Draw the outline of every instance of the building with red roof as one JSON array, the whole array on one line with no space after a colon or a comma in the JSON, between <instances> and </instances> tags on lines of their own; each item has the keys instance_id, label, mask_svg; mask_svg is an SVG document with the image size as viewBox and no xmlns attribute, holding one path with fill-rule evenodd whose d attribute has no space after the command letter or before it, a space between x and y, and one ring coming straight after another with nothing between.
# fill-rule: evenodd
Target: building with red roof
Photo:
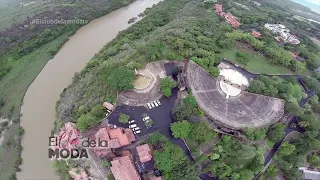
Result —
<instances>
[{"instance_id":1,"label":"building with red roof","mask_svg":"<svg viewBox=\"0 0 320 180\"><path fill-rule=\"evenodd\" d=\"M253 31L252 34L255 38L260 38L261 37L261 33L256 31Z\"/></svg>"},{"instance_id":2,"label":"building with red roof","mask_svg":"<svg viewBox=\"0 0 320 180\"><path fill-rule=\"evenodd\" d=\"M121 128L120 127L116 128L104 127L106 128L100 128L96 134L95 133L95 138L96 142L102 142L103 147L95 147L93 150L96 155L97 156L101 157L112 156L113 154L112 149L120 148L120 147L128 145L135 141L135 137L131 129L127 129Z\"/></svg>"},{"instance_id":3,"label":"building with red roof","mask_svg":"<svg viewBox=\"0 0 320 180\"><path fill-rule=\"evenodd\" d=\"M230 13L224 13L222 9L222 5L218 4L215 4L214 9L215 9L214 12L219 15L219 16L224 17L225 21L230 24L235 28L238 28L240 26L240 22Z\"/></svg>"},{"instance_id":4,"label":"building with red roof","mask_svg":"<svg viewBox=\"0 0 320 180\"><path fill-rule=\"evenodd\" d=\"M223 6L219 4L215 4L214 8L214 12L219 15L221 15L222 11L223 13L222 7Z\"/></svg>"},{"instance_id":5,"label":"building with red roof","mask_svg":"<svg viewBox=\"0 0 320 180\"><path fill-rule=\"evenodd\" d=\"M53 135L56 137L57 137L57 146L51 148L55 149L58 148L58 149L65 148L69 150L76 148L80 142L79 138L80 134L80 131L77 129L75 124L71 122L66 122L63 127L62 126L58 134Z\"/></svg>"},{"instance_id":6,"label":"building with red roof","mask_svg":"<svg viewBox=\"0 0 320 180\"><path fill-rule=\"evenodd\" d=\"M137 146L136 149L138 153L139 158L141 163L144 163L152 160L152 147L148 144L143 144L145 145Z\"/></svg>"},{"instance_id":7,"label":"building with red roof","mask_svg":"<svg viewBox=\"0 0 320 180\"><path fill-rule=\"evenodd\" d=\"M113 174L115 179L118 180L141 180L141 179L135 167L131 154L128 155L114 158L111 162L111 166L110 169ZM122 154L127 154L128 152L124 153Z\"/></svg>"},{"instance_id":8,"label":"building with red roof","mask_svg":"<svg viewBox=\"0 0 320 180\"><path fill-rule=\"evenodd\" d=\"M290 51L291 52L289 52L292 58L293 59L297 59L298 56L294 53Z\"/></svg>"},{"instance_id":9,"label":"building with red roof","mask_svg":"<svg viewBox=\"0 0 320 180\"><path fill-rule=\"evenodd\" d=\"M230 13L225 13L227 14L224 14L225 21L230 24L235 28L238 28L240 26L240 22Z\"/></svg>"}]
</instances>

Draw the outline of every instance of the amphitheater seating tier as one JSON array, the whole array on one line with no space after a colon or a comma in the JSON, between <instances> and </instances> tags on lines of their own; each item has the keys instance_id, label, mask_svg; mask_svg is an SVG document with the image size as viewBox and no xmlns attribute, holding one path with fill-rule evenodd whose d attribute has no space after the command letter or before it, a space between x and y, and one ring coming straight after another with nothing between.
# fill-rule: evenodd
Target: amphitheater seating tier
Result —
<instances>
[{"instance_id":1,"label":"amphitheater seating tier","mask_svg":"<svg viewBox=\"0 0 320 180\"><path fill-rule=\"evenodd\" d=\"M284 113L284 101L280 99L246 92L242 92L239 96L227 99L216 84L218 80L214 78L198 65L192 61L189 61L187 68L187 83L189 88L191 88L193 94L198 102L199 106L204 110L209 117L228 127L239 129L247 127L257 127L267 125L280 119Z\"/></svg>"}]
</instances>

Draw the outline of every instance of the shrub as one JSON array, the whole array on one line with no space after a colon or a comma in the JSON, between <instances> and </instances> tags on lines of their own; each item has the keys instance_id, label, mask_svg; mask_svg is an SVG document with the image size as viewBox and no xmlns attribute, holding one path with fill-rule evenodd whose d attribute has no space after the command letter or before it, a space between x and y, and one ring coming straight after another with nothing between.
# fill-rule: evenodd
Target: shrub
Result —
<instances>
[{"instance_id":1,"label":"shrub","mask_svg":"<svg viewBox=\"0 0 320 180\"><path fill-rule=\"evenodd\" d=\"M189 135L191 131L191 127L192 127L190 123L188 121L184 120L185 121L176 122L172 124L171 123L171 127L172 135L176 138L185 138Z\"/></svg>"},{"instance_id":2,"label":"shrub","mask_svg":"<svg viewBox=\"0 0 320 180\"><path fill-rule=\"evenodd\" d=\"M120 113L118 120L119 122L123 124L127 124L129 122L130 116L122 113Z\"/></svg>"},{"instance_id":3,"label":"shrub","mask_svg":"<svg viewBox=\"0 0 320 180\"><path fill-rule=\"evenodd\" d=\"M99 122L99 120L101 119L97 118L90 113L86 113L88 114L84 114L80 116L77 120L76 126L82 131L85 131L86 130L91 126Z\"/></svg>"},{"instance_id":4,"label":"shrub","mask_svg":"<svg viewBox=\"0 0 320 180\"><path fill-rule=\"evenodd\" d=\"M171 96L172 92L171 93L171 89L177 86L177 82L172 79L173 78L167 77L162 79L161 80L160 82L161 86L161 90L164 96L168 97Z\"/></svg>"}]
</instances>

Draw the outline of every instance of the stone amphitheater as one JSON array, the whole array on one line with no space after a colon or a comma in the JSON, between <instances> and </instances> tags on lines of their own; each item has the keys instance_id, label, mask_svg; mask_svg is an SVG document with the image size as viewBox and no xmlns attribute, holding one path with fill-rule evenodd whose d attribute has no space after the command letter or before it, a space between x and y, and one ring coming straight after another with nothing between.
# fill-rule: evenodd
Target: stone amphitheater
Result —
<instances>
[{"instance_id":1,"label":"stone amphitheater","mask_svg":"<svg viewBox=\"0 0 320 180\"><path fill-rule=\"evenodd\" d=\"M120 92L118 95L118 100L119 102L127 105L136 106L142 106L151 101L157 100L161 98L162 94L160 90L160 78L163 78L167 76L166 71L164 65L167 61L163 60L162 61L152 62L153 63L148 63L145 68L140 70L136 70L136 74L142 76L144 76L151 79L149 85L142 89L136 89L125 91Z\"/></svg>"},{"instance_id":2,"label":"stone amphitheater","mask_svg":"<svg viewBox=\"0 0 320 180\"><path fill-rule=\"evenodd\" d=\"M226 94L221 90L220 85L221 78L214 78L201 67L192 61L189 61L186 68L186 79L188 88L191 89L192 93L195 97L199 105L199 107L203 109L209 117L219 124L232 129L241 129L247 127L261 127L278 121L284 115L284 107L285 101L281 99L250 93L242 90L241 93L235 96L226 97Z\"/></svg>"}]
</instances>

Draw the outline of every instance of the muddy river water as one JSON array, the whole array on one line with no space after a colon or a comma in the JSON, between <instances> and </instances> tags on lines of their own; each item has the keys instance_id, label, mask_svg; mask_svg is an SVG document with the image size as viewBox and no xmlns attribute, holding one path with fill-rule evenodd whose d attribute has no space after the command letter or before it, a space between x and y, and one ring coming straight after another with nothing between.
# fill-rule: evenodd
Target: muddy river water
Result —
<instances>
[{"instance_id":1,"label":"muddy river water","mask_svg":"<svg viewBox=\"0 0 320 180\"><path fill-rule=\"evenodd\" d=\"M117 10L93 21L78 30L60 50L52 60L51 59L28 89L25 95L21 112L21 125L25 130L25 134L22 140L23 149L22 154L23 163L21 166L21 171L17 175L18 180L54 180L60 178L53 173L52 162L48 157L49 140L50 132L53 127L55 119L55 105L59 98L60 93L70 84L75 73L81 71L89 60L107 43L116 37L119 31L123 30L129 27L127 21L131 18L136 16L147 8L157 3L162 0L137 0L127 6Z\"/></svg>"}]
</instances>

